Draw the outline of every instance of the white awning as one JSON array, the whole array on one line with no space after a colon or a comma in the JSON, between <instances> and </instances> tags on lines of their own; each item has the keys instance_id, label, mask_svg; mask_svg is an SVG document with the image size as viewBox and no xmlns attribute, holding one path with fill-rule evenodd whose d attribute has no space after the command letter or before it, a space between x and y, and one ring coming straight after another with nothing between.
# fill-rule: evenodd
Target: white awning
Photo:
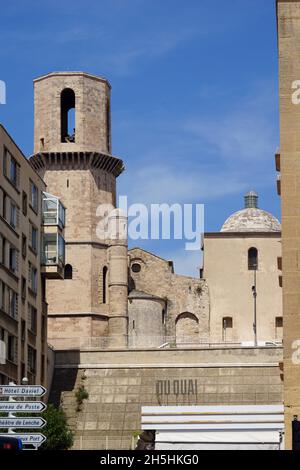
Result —
<instances>
[{"instance_id":1,"label":"white awning","mask_svg":"<svg viewBox=\"0 0 300 470\"><path fill-rule=\"evenodd\" d=\"M160 450L207 449L233 449L237 450L241 449L250 450L266 449L270 450L283 448L284 412L283 405L265 405L241 406L206 406L178 407L142 407L142 430L156 430L156 449Z\"/></svg>"}]
</instances>

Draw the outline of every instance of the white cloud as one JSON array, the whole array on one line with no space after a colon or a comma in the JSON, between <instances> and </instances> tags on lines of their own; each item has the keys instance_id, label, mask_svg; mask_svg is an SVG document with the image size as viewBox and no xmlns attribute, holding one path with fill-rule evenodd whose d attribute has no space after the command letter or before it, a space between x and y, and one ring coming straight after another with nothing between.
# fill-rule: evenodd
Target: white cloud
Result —
<instances>
[{"instance_id":1,"label":"white cloud","mask_svg":"<svg viewBox=\"0 0 300 470\"><path fill-rule=\"evenodd\" d=\"M190 119L185 123L185 127L186 131L198 139L213 151L218 152L219 157L224 160L230 165L236 163L241 167L246 163L262 163L270 161L270 154L274 153L276 146L276 122L274 118L275 100L274 83L266 81L257 85L251 93L243 97L237 96L232 105L231 109L224 113L221 117L217 117L212 120L205 117L201 117Z\"/></svg>"},{"instance_id":2,"label":"white cloud","mask_svg":"<svg viewBox=\"0 0 300 470\"><path fill-rule=\"evenodd\" d=\"M138 122L127 119L126 123L121 121L121 134L135 135L135 148L143 149L142 153L129 162L128 170L119 182L120 193L128 195L133 202L181 202L213 200L249 189L249 185L257 187L267 187L275 177L274 154L276 146L276 126L272 113L275 107L272 101L274 96L269 82L265 82L256 86L253 91L242 99L238 97L232 104L231 109L215 119L209 119L200 115L191 117L183 117L181 122L175 117L166 116L162 113L160 117L151 116L151 123L141 118ZM149 148L148 142L152 140L154 145Z\"/></svg>"},{"instance_id":3,"label":"white cloud","mask_svg":"<svg viewBox=\"0 0 300 470\"><path fill-rule=\"evenodd\" d=\"M170 202L175 203L182 203L195 201L202 204L204 200L213 199L217 199L226 195L234 194L247 189L247 184L239 173L225 169L219 169L213 165L212 168L197 165L194 172L184 172L184 167L154 165L141 168L133 169L119 181L119 194L128 195L130 202L140 202L145 204Z\"/></svg>"}]
</instances>

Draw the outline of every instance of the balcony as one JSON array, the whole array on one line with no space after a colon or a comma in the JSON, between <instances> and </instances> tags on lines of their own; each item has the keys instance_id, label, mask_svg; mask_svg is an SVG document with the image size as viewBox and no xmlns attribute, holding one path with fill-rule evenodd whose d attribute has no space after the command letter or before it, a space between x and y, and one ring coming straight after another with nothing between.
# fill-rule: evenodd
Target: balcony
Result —
<instances>
[{"instance_id":1,"label":"balcony","mask_svg":"<svg viewBox=\"0 0 300 470\"><path fill-rule=\"evenodd\" d=\"M65 226L65 209L64 207L58 198L48 193L43 192L43 226L58 226L62 230Z\"/></svg>"},{"instance_id":2,"label":"balcony","mask_svg":"<svg viewBox=\"0 0 300 470\"><path fill-rule=\"evenodd\" d=\"M47 278L62 279L63 277L65 261L65 242L64 238L65 216L65 209L64 207L58 198L48 193L43 193L43 227L44 229L42 247L42 260L41 258L42 270Z\"/></svg>"},{"instance_id":3,"label":"balcony","mask_svg":"<svg viewBox=\"0 0 300 470\"><path fill-rule=\"evenodd\" d=\"M42 263L43 271L50 278L62 278L65 262L65 243L64 239L60 233L50 233L48 232L43 235Z\"/></svg>"}]
</instances>

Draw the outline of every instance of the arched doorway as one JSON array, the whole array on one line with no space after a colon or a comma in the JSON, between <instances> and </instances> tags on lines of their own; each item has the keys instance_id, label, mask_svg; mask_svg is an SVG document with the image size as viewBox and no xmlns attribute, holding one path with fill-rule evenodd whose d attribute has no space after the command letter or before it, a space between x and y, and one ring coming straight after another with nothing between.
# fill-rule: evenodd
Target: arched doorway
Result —
<instances>
[{"instance_id":1,"label":"arched doorway","mask_svg":"<svg viewBox=\"0 0 300 470\"><path fill-rule=\"evenodd\" d=\"M199 342L199 322L197 317L193 314L189 312L184 312L177 317L176 322L176 344L180 344L197 343Z\"/></svg>"}]
</instances>

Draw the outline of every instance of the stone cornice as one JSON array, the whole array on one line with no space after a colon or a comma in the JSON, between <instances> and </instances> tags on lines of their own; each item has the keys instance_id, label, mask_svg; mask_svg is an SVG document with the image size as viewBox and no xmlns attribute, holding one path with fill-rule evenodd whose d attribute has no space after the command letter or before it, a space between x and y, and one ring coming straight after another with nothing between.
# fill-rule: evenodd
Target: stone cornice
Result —
<instances>
[{"instance_id":1,"label":"stone cornice","mask_svg":"<svg viewBox=\"0 0 300 470\"><path fill-rule=\"evenodd\" d=\"M62 170L75 169L98 169L113 174L116 178L126 169L122 160L107 154L95 152L87 152L76 151L74 152L42 152L35 154L30 157L29 161L34 170L38 172L43 169L58 169Z\"/></svg>"}]
</instances>

